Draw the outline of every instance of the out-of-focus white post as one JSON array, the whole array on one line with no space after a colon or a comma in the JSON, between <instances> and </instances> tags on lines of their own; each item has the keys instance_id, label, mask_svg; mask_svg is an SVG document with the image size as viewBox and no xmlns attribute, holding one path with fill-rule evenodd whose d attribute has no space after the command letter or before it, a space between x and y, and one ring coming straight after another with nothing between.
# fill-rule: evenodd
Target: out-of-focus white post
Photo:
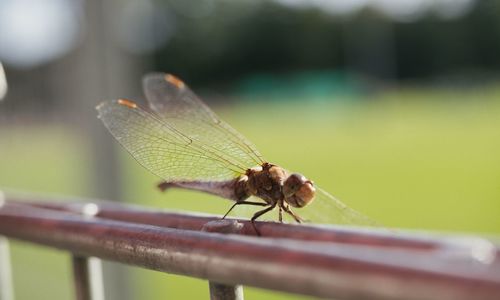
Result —
<instances>
[{"instance_id":1,"label":"out-of-focus white post","mask_svg":"<svg viewBox=\"0 0 500 300\"><path fill-rule=\"evenodd\" d=\"M11 267L9 250L8 241L5 237L0 236L0 300L13 300L14 298L13 286L12 277L12 271Z\"/></svg>"}]
</instances>

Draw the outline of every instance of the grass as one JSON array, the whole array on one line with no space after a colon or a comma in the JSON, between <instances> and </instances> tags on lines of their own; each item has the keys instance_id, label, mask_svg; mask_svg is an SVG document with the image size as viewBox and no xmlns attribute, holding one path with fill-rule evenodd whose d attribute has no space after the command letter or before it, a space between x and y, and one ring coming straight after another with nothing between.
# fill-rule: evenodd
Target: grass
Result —
<instances>
[{"instance_id":1,"label":"grass","mask_svg":"<svg viewBox=\"0 0 500 300\"><path fill-rule=\"evenodd\" d=\"M270 161L302 173L358 210L389 227L489 234L500 234L500 108L500 91L492 89L472 92L405 90L388 92L362 102L317 102L304 104L295 102L240 104L229 107L215 108L216 112L256 144L266 158ZM88 196L90 170L86 168L89 160L83 140L60 127L47 126L37 129L10 128L0 131L0 186L40 192ZM12 248L17 299L66 299L70 297L71 289L69 258L63 253L14 241ZM127 201L150 206L223 214L230 203L215 197L181 191L171 191L163 195L153 188L157 179L139 166L121 150L126 165L124 179ZM204 281L134 268L126 268L131 271L134 299L156 299L160 295L173 298L207 298L208 285ZM245 288L246 299L293 299L290 295Z\"/></svg>"}]
</instances>

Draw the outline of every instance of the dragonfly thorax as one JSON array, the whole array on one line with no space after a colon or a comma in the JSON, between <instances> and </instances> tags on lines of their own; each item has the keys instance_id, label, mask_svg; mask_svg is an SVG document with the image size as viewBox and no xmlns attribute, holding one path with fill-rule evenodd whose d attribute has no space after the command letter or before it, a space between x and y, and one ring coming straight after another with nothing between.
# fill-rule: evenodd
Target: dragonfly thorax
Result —
<instances>
[{"instance_id":1,"label":"dragonfly thorax","mask_svg":"<svg viewBox=\"0 0 500 300\"><path fill-rule=\"evenodd\" d=\"M256 196L271 204L285 202L294 207L304 207L314 199L315 191L312 181L308 180L303 176L299 174L290 174L284 169L276 165L265 163L260 166L248 169L242 180L246 179L245 188L249 196Z\"/></svg>"}]
</instances>

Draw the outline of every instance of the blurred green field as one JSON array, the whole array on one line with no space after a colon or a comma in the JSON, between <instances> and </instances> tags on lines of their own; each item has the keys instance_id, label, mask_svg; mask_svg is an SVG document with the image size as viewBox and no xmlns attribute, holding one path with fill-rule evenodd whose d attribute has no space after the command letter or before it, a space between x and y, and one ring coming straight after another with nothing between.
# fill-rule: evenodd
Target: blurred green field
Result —
<instances>
[{"instance_id":1,"label":"blurred green field","mask_svg":"<svg viewBox=\"0 0 500 300\"><path fill-rule=\"evenodd\" d=\"M366 101L338 101L334 103L319 100L306 105L296 102L240 104L215 109L223 118L255 143L267 160L304 174L354 208L389 227L500 235L500 109L500 90L493 88L488 90L460 91L412 90L408 89L383 93ZM0 187L37 192L89 196L91 171L87 167L91 158L85 144L76 132L57 125L0 128ZM71 272L68 254L13 241L12 249L16 299L67 299L71 297ZM229 208L229 202L215 197L190 192L176 191L161 194L154 187L157 179L139 166L122 150L117 148L117 155L121 155L126 163L124 178L126 200L132 203L165 208L200 211L221 214ZM135 299L178 298L208 298L207 282L135 268L127 268L131 273ZM307 299L284 294L245 288L246 299Z\"/></svg>"}]
</instances>

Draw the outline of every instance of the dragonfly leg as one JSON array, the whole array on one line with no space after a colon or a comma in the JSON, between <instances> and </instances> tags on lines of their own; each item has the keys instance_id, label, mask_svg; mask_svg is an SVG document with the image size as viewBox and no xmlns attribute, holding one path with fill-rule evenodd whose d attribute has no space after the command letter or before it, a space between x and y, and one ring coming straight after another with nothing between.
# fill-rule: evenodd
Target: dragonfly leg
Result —
<instances>
[{"instance_id":1,"label":"dragonfly leg","mask_svg":"<svg viewBox=\"0 0 500 300\"><path fill-rule=\"evenodd\" d=\"M292 211L290 208L290 207L283 205L283 206L279 208L281 208L290 215L292 216L297 223L301 223L304 222L304 219L303 219Z\"/></svg>"},{"instance_id":2,"label":"dragonfly leg","mask_svg":"<svg viewBox=\"0 0 500 300\"><path fill-rule=\"evenodd\" d=\"M238 205L246 204L247 205L263 206L267 206L270 204L260 202L244 201L238 201L240 202L235 202L222 218L223 219L225 219L230 212Z\"/></svg>"},{"instance_id":3,"label":"dragonfly leg","mask_svg":"<svg viewBox=\"0 0 500 300\"><path fill-rule=\"evenodd\" d=\"M257 228L255 224L255 220L264 214L272 210L276 207L277 203L275 203L270 206L262 210L255 213L251 219L251 223L258 236L261 236L260 232ZM266 205L268 205L267 202Z\"/></svg>"},{"instance_id":4,"label":"dragonfly leg","mask_svg":"<svg viewBox=\"0 0 500 300\"><path fill-rule=\"evenodd\" d=\"M283 221L283 210L280 204L279 209L279 222L282 223Z\"/></svg>"}]
</instances>

